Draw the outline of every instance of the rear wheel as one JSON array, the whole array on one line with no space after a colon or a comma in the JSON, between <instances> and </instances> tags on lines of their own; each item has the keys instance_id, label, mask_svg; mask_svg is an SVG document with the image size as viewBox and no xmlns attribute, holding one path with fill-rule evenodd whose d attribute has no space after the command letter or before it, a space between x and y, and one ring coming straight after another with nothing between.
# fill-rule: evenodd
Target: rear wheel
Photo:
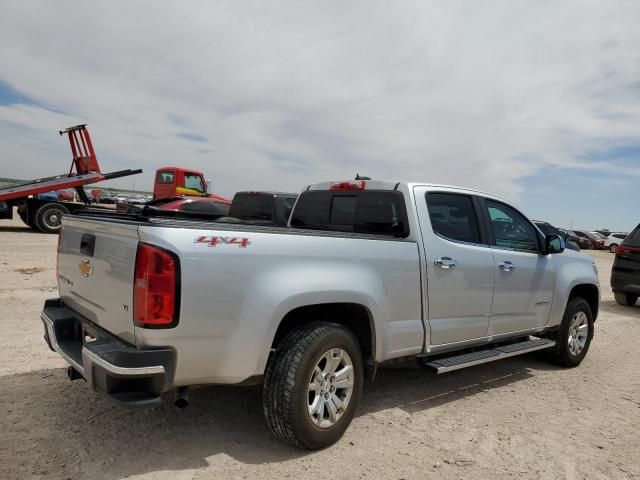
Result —
<instances>
[{"instance_id":1,"label":"rear wheel","mask_svg":"<svg viewBox=\"0 0 640 480\"><path fill-rule=\"evenodd\" d=\"M360 399L363 382L363 362L359 345L352 333L341 325L324 322L316 322L289 333L282 341L270 360L265 377L263 393L263 407L268 426L274 435L285 442L309 449L319 449L330 445L339 440L351 422Z\"/></svg>"},{"instance_id":2,"label":"rear wheel","mask_svg":"<svg viewBox=\"0 0 640 480\"><path fill-rule=\"evenodd\" d=\"M60 231L62 224L62 215L69 214L69 210L64 205L57 203L51 203L49 204L44 204L37 209L35 215L35 226L41 231L45 233L57 233Z\"/></svg>"},{"instance_id":3,"label":"rear wheel","mask_svg":"<svg viewBox=\"0 0 640 480\"><path fill-rule=\"evenodd\" d=\"M638 295L631 294L627 293L614 293L614 297L616 302L621 305L626 306L631 306L635 305L638 299Z\"/></svg>"},{"instance_id":4,"label":"rear wheel","mask_svg":"<svg viewBox=\"0 0 640 480\"><path fill-rule=\"evenodd\" d=\"M618 245L616 244L611 244L609 247L610 252L612 253L616 253L616 252Z\"/></svg>"},{"instance_id":5,"label":"rear wheel","mask_svg":"<svg viewBox=\"0 0 640 480\"><path fill-rule=\"evenodd\" d=\"M556 341L556 345L548 351L550 361L558 365L565 367L575 367L579 365L586 355L592 339L594 330L592 310L587 301L580 297L572 297L566 308L562 322L558 330L551 338Z\"/></svg>"}]
</instances>

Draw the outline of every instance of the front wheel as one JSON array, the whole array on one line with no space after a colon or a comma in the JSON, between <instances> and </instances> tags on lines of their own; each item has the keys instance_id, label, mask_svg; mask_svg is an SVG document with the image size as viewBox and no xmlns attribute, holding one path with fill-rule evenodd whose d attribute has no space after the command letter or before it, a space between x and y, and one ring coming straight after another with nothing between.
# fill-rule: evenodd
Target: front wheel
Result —
<instances>
[{"instance_id":1,"label":"front wheel","mask_svg":"<svg viewBox=\"0 0 640 480\"><path fill-rule=\"evenodd\" d=\"M263 406L265 418L271 431L277 438L300 447L314 450L328 446L339 440L351 422L360 399L363 383L363 362L360 347L353 334L341 325L324 322L316 322L291 332L280 342L267 367L263 391Z\"/></svg>"},{"instance_id":2,"label":"front wheel","mask_svg":"<svg viewBox=\"0 0 640 480\"><path fill-rule=\"evenodd\" d=\"M615 244L611 244L609 247L610 252L612 253L616 253L617 247L619 245Z\"/></svg>"},{"instance_id":3,"label":"front wheel","mask_svg":"<svg viewBox=\"0 0 640 480\"><path fill-rule=\"evenodd\" d=\"M579 365L587 354L594 331L593 316L591 308L588 302L580 297L574 297L569 300L562 322L558 330L552 338L557 343L549 352L550 360L556 364L565 367L575 367Z\"/></svg>"},{"instance_id":4,"label":"front wheel","mask_svg":"<svg viewBox=\"0 0 640 480\"><path fill-rule=\"evenodd\" d=\"M638 295L631 294L627 293L614 293L614 297L616 302L620 305L627 306L631 306L635 305L638 299Z\"/></svg>"}]
</instances>

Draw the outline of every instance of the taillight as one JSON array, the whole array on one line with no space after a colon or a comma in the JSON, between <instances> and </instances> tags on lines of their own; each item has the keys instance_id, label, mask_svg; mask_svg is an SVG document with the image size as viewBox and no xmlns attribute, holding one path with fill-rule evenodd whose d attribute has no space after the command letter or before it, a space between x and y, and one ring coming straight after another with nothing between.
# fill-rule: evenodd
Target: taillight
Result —
<instances>
[{"instance_id":1,"label":"taillight","mask_svg":"<svg viewBox=\"0 0 640 480\"><path fill-rule=\"evenodd\" d=\"M365 181L358 180L356 181L350 181L332 182L330 189L332 191L350 191L365 190Z\"/></svg>"},{"instance_id":2,"label":"taillight","mask_svg":"<svg viewBox=\"0 0 640 480\"><path fill-rule=\"evenodd\" d=\"M137 326L148 328L166 328L175 326L178 322L179 302L179 260L172 252L142 243L138 245L135 267L134 294L134 321Z\"/></svg>"}]
</instances>

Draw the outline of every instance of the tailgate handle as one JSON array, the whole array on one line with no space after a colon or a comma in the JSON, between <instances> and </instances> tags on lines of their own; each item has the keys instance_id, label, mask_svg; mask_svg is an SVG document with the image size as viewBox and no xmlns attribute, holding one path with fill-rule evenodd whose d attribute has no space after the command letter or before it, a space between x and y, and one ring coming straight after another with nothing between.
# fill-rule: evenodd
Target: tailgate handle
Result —
<instances>
[{"instance_id":1,"label":"tailgate handle","mask_svg":"<svg viewBox=\"0 0 640 480\"><path fill-rule=\"evenodd\" d=\"M89 234L82 234L80 246L80 253L91 257L94 255L95 241L96 238L95 235Z\"/></svg>"}]
</instances>

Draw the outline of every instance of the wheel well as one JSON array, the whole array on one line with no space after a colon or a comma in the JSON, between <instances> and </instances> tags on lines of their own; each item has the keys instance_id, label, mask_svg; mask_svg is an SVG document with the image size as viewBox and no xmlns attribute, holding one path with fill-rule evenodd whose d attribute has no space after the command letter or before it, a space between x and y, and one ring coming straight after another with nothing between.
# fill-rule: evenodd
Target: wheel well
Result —
<instances>
[{"instance_id":1,"label":"wheel well","mask_svg":"<svg viewBox=\"0 0 640 480\"><path fill-rule=\"evenodd\" d=\"M368 309L362 305L353 303L329 303L304 306L295 309L286 314L280 323L277 330L272 344L272 348L276 347L284 336L293 329L317 321L326 321L343 325L353 333L359 343L365 363L369 363L375 361L375 328L372 317Z\"/></svg>"},{"instance_id":2,"label":"wheel well","mask_svg":"<svg viewBox=\"0 0 640 480\"><path fill-rule=\"evenodd\" d=\"M599 302L599 296L598 289L595 285L589 284L582 284L574 287L571 291L569 298L580 297L587 301L592 311L594 322L596 319L598 314Z\"/></svg>"}]
</instances>

